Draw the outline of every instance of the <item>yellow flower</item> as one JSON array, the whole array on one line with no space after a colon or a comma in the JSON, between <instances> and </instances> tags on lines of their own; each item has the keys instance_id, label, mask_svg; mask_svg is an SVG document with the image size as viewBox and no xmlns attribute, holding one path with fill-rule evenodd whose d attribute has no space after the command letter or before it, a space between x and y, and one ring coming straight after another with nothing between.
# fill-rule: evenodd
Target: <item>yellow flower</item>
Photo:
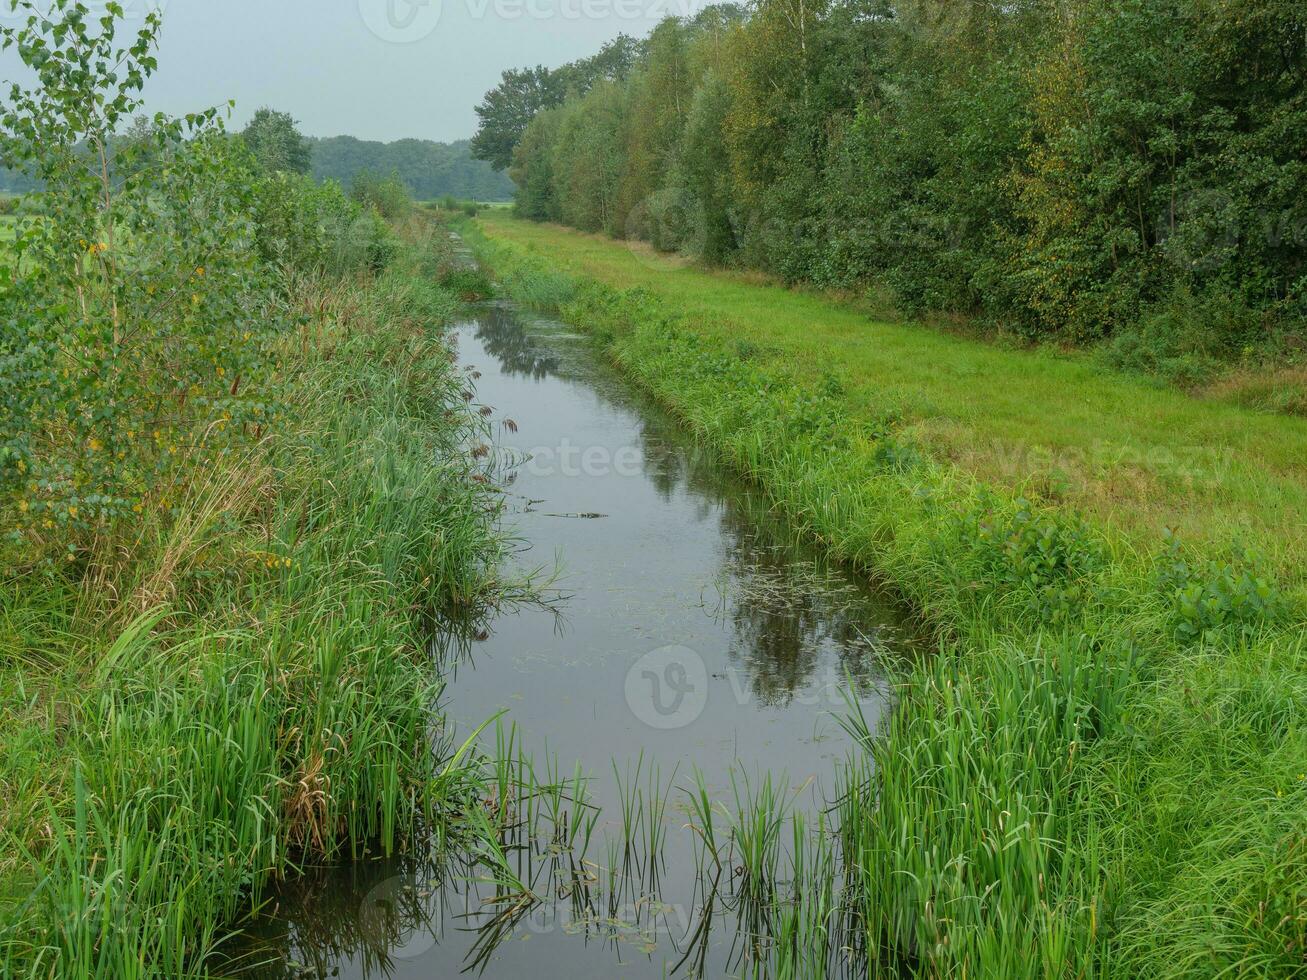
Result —
<instances>
[{"instance_id":1,"label":"yellow flower","mask_svg":"<svg viewBox=\"0 0 1307 980\"><path fill-rule=\"evenodd\" d=\"M223 377L225 374L225 369L220 366L217 369L217 373L218 377Z\"/></svg>"},{"instance_id":2,"label":"yellow flower","mask_svg":"<svg viewBox=\"0 0 1307 980\"><path fill-rule=\"evenodd\" d=\"M196 275L202 278L205 274L205 269L202 265L196 268Z\"/></svg>"},{"instance_id":3,"label":"yellow flower","mask_svg":"<svg viewBox=\"0 0 1307 980\"><path fill-rule=\"evenodd\" d=\"M92 452L96 452L102 449L103 447L102 443L97 438L91 438L89 441L89 447Z\"/></svg>"},{"instance_id":4,"label":"yellow flower","mask_svg":"<svg viewBox=\"0 0 1307 980\"><path fill-rule=\"evenodd\" d=\"M69 517L75 519L78 515L78 508L75 506L70 506L68 509L68 513Z\"/></svg>"},{"instance_id":5,"label":"yellow flower","mask_svg":"<svg viewBox=\"0 0 1307 980\"><path fill-rule=\"evenodd\" d=\"M29 505L28 501L24 500L19 502L19 508L20 512L25 513L29 510Z\"/></svg>"}]
</instances>

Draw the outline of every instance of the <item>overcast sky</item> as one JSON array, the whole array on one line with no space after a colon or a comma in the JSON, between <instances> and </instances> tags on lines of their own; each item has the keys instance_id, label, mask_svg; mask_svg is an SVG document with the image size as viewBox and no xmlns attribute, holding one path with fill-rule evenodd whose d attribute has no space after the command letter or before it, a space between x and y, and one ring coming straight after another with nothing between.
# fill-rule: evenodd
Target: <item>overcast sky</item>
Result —
<instances>
[{"instance_id":1,"label":"overcast sky","mask_svg":"<svg viewBox=\"0 0 1307 980\"><path fill-rule=\"evenodd\" d=\"M413 137L446 141L470 137L477 127L474 106L507 68L541 63L552 66L589 55L618 33L645 35L665 14L682 14L704 6L702 0L119 0L138 24L149 3L165 10L159 71L146 91L150 109L176 114L237 99L232 125L238 128L259 107L266 104L294 114L306 134L317 136L346 134L381 140ZM14 77L12 51L0 63L0 77ZM8 16L9 0L0 0L0 11Z\"/></svg>"}]
</instances>

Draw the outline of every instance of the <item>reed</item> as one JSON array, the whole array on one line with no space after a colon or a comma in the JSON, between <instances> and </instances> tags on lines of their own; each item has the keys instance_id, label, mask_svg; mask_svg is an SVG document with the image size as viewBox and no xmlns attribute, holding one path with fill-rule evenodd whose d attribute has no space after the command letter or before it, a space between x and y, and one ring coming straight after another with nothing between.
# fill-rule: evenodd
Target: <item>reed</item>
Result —
<instances>
[{"instance_id":1,"label":"reed","mask_svg":"<svg viewBox=\"0 0 1307 980\"><path fill-rule=\"evenodd\" d=\"M462 816L477 774L467 751L432 735L432 710L442 686L425 653L428 631L437 618L495 599L500 548L493 525L497 502L463 448L485 423L466 410L438 320L453 304L407 278L403 262L380 280L295 282L289 301L305 311L298 333L282 338L283 421L250 451L195 463L137 539L104 541L86 588L58 569L11 569L0 585L0 616L9 627L0 646L3 739L0 975L125 977L201 975L225 928L258 907L265 882L306 860L397 851L420 824L441 827Z\"/></svg>"}]
</instances>

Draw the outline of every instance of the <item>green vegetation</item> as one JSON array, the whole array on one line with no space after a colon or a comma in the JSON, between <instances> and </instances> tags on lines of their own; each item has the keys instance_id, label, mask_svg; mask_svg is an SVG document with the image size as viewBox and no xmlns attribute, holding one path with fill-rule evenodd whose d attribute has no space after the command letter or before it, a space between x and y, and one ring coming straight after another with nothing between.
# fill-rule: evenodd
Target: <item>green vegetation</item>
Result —
<instances>
[{"instance_id":1,"label":"green vegetation","mask_svg":"<svg viewBox=\"0 0 1307 980\"><path fill-rule=\"evenodd\" d=\"M299 174L308 174L310 170L310 151L308 143L298 130L294 119L288 114L265 107L258 110L241 135L260 168L266 172L283 172Z\"/></svg>"},{"instance_id":2,"label":"green vegetation","mask_svg":"<svg viewBox=\"0 0 1307 980\"><path fill-rule=\"evenodd\" d=\"M469 449L486 423L465 407L465 387L440 328L459 300L430 281L450 264L447 240L416 215L397 214L392 227L373 206L298 174L261 170L242 141L225 137L213 111L174 121L160 116L109 165L113 134L139 109L141 88L154 70L159 14L125 42L116 37L121 10L94 17L75 0L56 0L48 17L19 18L0 33L36 77L32 89L15 87L0 119L0 161L40 177L42 219L25 221L0 264L0 372L0 745L0 974L7 976L199 976L224 931L257 906L266 881L303 861L342 853L395 852L421 827L443 839L480 778L467 756L433 735L433 705L440 688L426 646L436 617L472 619L497 595L496 500Z\"/></svg>"},{"instance_id":3,"label":"green vegetation","mask_svg":"<svg viewBox=\"0 0 1307 980\"><path fill-rule=\"evenodd\" d=\"M335 180L349 187L358 173L384 174L397 173L415 199L428 200L447 195L486 201L507 201L513 196L513 186L510 180L473 156L468 141L458 141L446 144L414 139L408 139L387 143L360 140L349 136L308 140L313 175L320 180Z\"/></svg>"},{"instance_id":4,"label":"green vegetation","mask_svg":"<svg viewBox=\"0 0 1307 980\"><path fill-rule=\"evenodd\" d=\"M485 212L479 224L490 237L511 241L574 272L621 288L648 291L672 309L694 316L697 331L756 360L779 363L813 391L837 383L839 408L856 419L892 418L897 432L923 452L1010 494L1074 509L1152 549L1169 529L1185 542L1218 552L1237 535L1263 555L1291 589L1306 587L1301 556L1307 552L1307 433L1302 420L1255 413L1213 401L1200 401L1101 369L1088 357L1044 351L1010 351L942 330L870 317L861 305L758 281L757 275L707 272L630 242L629 248L598 237L511 219L503 212ZM555 305L563 300L544 282L538 286Z\"/></svg>"},{"instance_id":5,"label":"green vegetation","mask_svg":"<svg viewBox=\"0 0 1307 980\"><path fill-rule=\"evenodd\" d=\"M1307 847L1301 816L1307 806L1307 654L1301 516L1303 423L1190 400L1096 371L1085 361L1001 350L926 330L873 323L823 298L687 268L671 269L653 253L497 217L465 232L508 294L588 328L628 373L765 492L802 532L900 589L939 632L939 654L904 678L894 724L874 737L856 715L848 723L865 748L850 760L835 829L855 918L851 948L864 947L871 960L925 976L1289 976L1301 971L1307 949ZM1118 453L1146 436L1159 453L1207 427L1233 451L1220 484L1148 485L1153 510L1141 520L1108 503L1109 476L1073 503L1067 479L982 480L941 452L924 423L938 415L981 452L996 439L1033 455L1071 429L1069 407ZM810 976L814 931L834 926L802 910L832 908L831 875L809 870L788 893L763 896L774 961ZM773 803L742 800L733 860L765 882L780 822ZM1199 536L1162 530L1171 515L1205 523ZM1269 562L1238 542L1285 537ZM1026 411L1012 411L1011 385L1022 385Z\"/></svg>"},{"instance_id":6,"label":"green vegetation","mask_svg":"<svg viewBox=\"0 0 1307 980\"><path fill-rule=\"evenodd\" d=\"M1307 172L1298 149L1307 141L1307 24L1300 4L1275 0L1202 3L1149 0L995 3L767 0L748 10L723 4L684 20L667 19L605 74L582 62L553 71L510 72L487 97L475 146L484 158L512 169L520 215L633 239L711 263L763 270L785 281L888 296L901 312L937 311L991 325L1026 341L1103 345L1107 363L1190 387L1209 383L1233 366L1281 371L1275 383L1296 388L1294 399L1251 399L1272 410L1299 404L1307 314Z\"/></svg>"}]
</instances>

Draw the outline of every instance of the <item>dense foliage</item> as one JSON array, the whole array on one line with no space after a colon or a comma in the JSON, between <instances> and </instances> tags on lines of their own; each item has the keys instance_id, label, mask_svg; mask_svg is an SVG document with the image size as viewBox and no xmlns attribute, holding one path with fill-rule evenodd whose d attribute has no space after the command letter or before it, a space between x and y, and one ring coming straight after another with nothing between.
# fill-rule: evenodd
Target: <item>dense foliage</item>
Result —
<instances>
[{"instance_id":1,"label":"dense foliage","mask_svg":"<svg viewBox=\"0 0 1307 980\"><path fill-rule=\"evenodd\" d=\"M1295 0L1091 0L953 3L942 0L762 0L745 16L733 6L711 8L688 20L666 20L643 42L628 75L570 88L567 98L537 103L511 154L521 214L648 242L716 262L759 268L791 281L841 288L890 290L900 308L980 315L1030 338L1089 342L1110 339L1112 359L1194 381L1219 358L1301 348L1307 287L1307 10ZM485 111L476 143L499 165L512 127ZM508 73L485 106L511 102L517 75Z\"/></svg>"},{"instance_id":2,"label":"dense foliage","mask_svg":"<svg viewBox=\"0 0 1307 980\"><path fill-rule=\"evenodd\" d=\"M310 150L307 142L298 129L295 120L288 113L280 112L265 107L258 110L241 135L254 157L265 171L307 174L310 169Z\"/></svg>"},{"instance_id":3,"label":"dense foliage","mask_svg":"<svg viewBox=\"0 0 1307 980\"><path fill-rule=\"evenodd\" d=\"M439 327L459 305L435 280L453 264L449 239L412 211L401 183L385 179L346 190L298 172L293 122L269 111L243 140L224 133L218 112L139 120L140 92L155 68L160 14L123 39L121 5L3 0L0 41L28 70L0 105L0 164L35 177L38 188L0 226L0 701L0 977L197 977L225 971L211 959L231 925L260 908L265 882L301 861L369 849L394 854L419 826L446 835L455 810L467 810L468 773L437 730L439 683L426 646L436 614L475 615L500 557L484 466L468 450L484 436L487 421L465 405L466 382Z\"/></svg>"},{"instance_id":4,"label":"dense foliage","mask_svg":"<svg viewBox=\"0 0 1307 980\"><path fill-rule=\"evenodd\" d=\"M568 97L584 92L600 79L617 80L626 78L639 55L640 43L625 35L620 35L594 56L553 70L543 66L503 72L500 85L486 94L484 102L475 108L481 124L470 146L475 156L492 164L496 170L504 170L511 164L514 149L532 118L542 110L560 105Z\"/></svg>"},{"instance_id":5,"label":"dense foliage","mask_svg":"<svg viewBox=\"0 0 1307 980\"><path fill-rule=\"evenodd\" d=\"M22 221L0 267L0 362L6 382L0 401L0 500L10 503L2 530L48 557L57 551L70 561L98 559L116 531L168 512L175 484L200 459L223 456L263 437L277 410L275 340L289 323L281 296L288 272L340 272L385 266L392 237L375 208L350 200L336 184L314 185L308 177L283 172L284 153L260 166L244 141L226 137L216 110L128 125L141 106L140 89L155 68L156 14L125 44L116 37L115 9L96 19L80 4L65 0L49 20L21 2L19 23L0 33L35 75L35 86L12 85L0 121L0 162L38 177L44 190L34 196L38 215Z\"/></svg>"}]
</instances>

